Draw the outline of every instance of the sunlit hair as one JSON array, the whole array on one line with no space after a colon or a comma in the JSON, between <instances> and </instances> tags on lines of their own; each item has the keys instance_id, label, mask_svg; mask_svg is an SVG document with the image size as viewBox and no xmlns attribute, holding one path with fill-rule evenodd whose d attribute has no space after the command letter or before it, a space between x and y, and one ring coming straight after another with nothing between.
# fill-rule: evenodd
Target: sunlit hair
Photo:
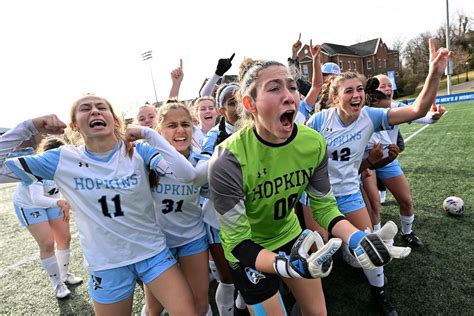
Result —
<instances>
[{"instance_id":1,"label":"sunlit hair","mask_svg":"<svg viewBox=\"0 0 474 316\"><path fill-rule=\"evenodd\" d=\"M331 85L333 76L332 74L331 76L329 76L325 79L323 84L319 95L317 100L318 108L316 109L318 112L331 107L331 101L329 98L329 89Z\"/></svg>"},{"instance_id":2,"label":"sunlit hair","mask_svg":"<svg viewBox=\"0 0 474 316\"><path fill-rule=\"evenodd\" d=\"M344 72L344 73L333 75L330 79L329 96L329 100L333 100L334 97L338 95L339 89L345 81L353 79L357 79L361 82L362 86L365 86L365 82L366 80L364 76L358 73L354 72ZM364 101L365 103L365 100L361 100Z\"/></svg>"},{"instance_id":3,"label":"sunlit hair","mask_svg":"<svg viewBox=\"0 0 474 316\"><path fill-rule=\"evenodd\" d=\"M139 117L143 109L149 108L152 109L155 113L156 115L157 111L156 107L147 103L144 105L139 107L138 112L135 118L134 119L133 124L140 125L139 121Z\"/></svg>"},{"instance_id":4,"label":"sunlit hair","mask_svg":"<svg viewBox=\"0 0 474 316\"><path fill-rule=\"evenodd\" d=\"M88 98L95 98L100 100L107 105L114 119L115 123L114 130L114 134L117 140L122 140L126 147L126 152L131 159L133 152L133 144L125 140L125 126L122 119L118 116L116 114L110 102L105 98L93 95L87 95L80 98L74 102L71 108L70 116L71 118L71 122L75 124L77 123L76 113L80 103L83 99Z\"/></svg>"},{"instance_id":5,"label":"sunlit hair","mask_svg":"<svg viewBox=\"0 0 474 316\"><path fill-rule=\"evenodd\" d=\"M59 137L51 136L52 137L43 138L39 144L36 151L39 154L48 150L58 148L61 146L65 145L66 143L63 139Z\"/></svg>"},{"instance_id":6,"label":"sunlit hair","mask_svg":"<svg viewBox=\"0 0 474 316\"><path fill-rule=\"evenodd\" d=\"M239 68L239 75L240 89L236 95L236 99L239 105L237 108L237 113L241 119L238 125L240 127L246 126L250 126L254 125L254 119L251 113L248 112L243 109L242 100L244 96L250 96L254 101L257 96L257 81L262 70L264 70L272 66L278 66L287 67L281 63L276 61L258 60L253 60L249 58L245 58L242 62Z\"/></svg>"},{"instance_id":7,"label":"sunlit hair","mask_svg":"<svg viewBox=\"0 0 474 316\"><path fill-rule=\"evenodd\" d=\"M180 109L184 110L189 117L189 118L192 122L192 115L188 107L184 104L180 102L173 100L171 102L167 102L160 107L158 111L157 124L159 126L163 123L165 119L167 114L172 110L176 110Z\"/></svg>"}]
</instances>

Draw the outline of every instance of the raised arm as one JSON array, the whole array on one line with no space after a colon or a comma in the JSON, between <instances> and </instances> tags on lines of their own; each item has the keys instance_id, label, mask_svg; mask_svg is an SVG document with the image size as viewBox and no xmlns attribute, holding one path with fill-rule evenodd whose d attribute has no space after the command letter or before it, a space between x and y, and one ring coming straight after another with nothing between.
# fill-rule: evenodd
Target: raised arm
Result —
<instances>
[{"instance_id":1,"label":"raised arm","mask_svg":"<svg viewBox=\"0 0 474 316\"><path fill-rule=\"evenodd\" d=\"M200 96L211 96L214 89L215 85L218 81L232 66L232 61L235 56L234 52L230 58L222 58L218 60L218 62L215 73L213 75L206 83L203 87L200 92Z\"/></svg>"},{"instance_id":2,"label":"raised arm","mask_svg":"<svg viewBox=\"0 0 474 316\"><path fill-rule=\"evenodd\" d=\"M407 122L413 121L426 115L430 109L431 105L435 102L435 98L438 91L440 79L443 74L449 60L452 57L453 53L445 48L440 48L436 51L434 41L431 37L429 41L430 59L429 72L424 84L422 90L412 106L391 109L388 114L388 121L390 125L395 125Z\"/></svg>"},{"instance_id":3,"label":"raised arm","mask_svg":"<svg viewBox=\"0 0 474 316\"><path fill-rule=\"evenodd\" d=\"M322 87L324 79L321 70L320 58L321 46L319 45L312 46L312 40L310 40L310 50L312 57L312 64L313 62L312 71L313 69L312 78L312 84L310 89L305 99L306 103L310 106L314 108L316 102Z\"/></svg>"},{"instance_id":4,"label":"raised arm","mask_svg":"<svg viewBox=\"0 0 474 316\"><path fill-rule=\"evenodd\" d=\"M151 164L150 168L156 171L159 176L165 176L172 177L181 182L192 182L196 177L196 173L194 168L190 162L181 154L164 138L157 132L151 128L139 126L134 126L128 125L125 136L128 141L135 141L139 139L145 139L147 143L158 151L159 159L157 163ZM143 147L144 144L137 144L137 146Z\"/></svg>"},{"instance_id":5,"label":"raised arm","mask_svg":"<svg viewBox=\"0 0 474 316\"><path fill-rule=\"evenodd\" d=\"M170 88L169 99L174 98L178 99L179 92L182 81L184 77L183 66L183 62L181 58L180 61L180 66L172 71L170 75L171 75L172 85L171 90Z\"/></svg>"},{"instance_id":6,"label":"raised arm","mask_svg":"<svg viewBox=\"0 0 474 316\"><path fill-rule=\"evenodd\" d=\"M18 146L24 141L39 133L62 134L66 125L55 115L47 115L25 121L19 124L14 128L10 130L0 137L0 183L15 182L20 180L16 177L4 163L7 156L14 148Z\"/></svg>"}]
</instances>

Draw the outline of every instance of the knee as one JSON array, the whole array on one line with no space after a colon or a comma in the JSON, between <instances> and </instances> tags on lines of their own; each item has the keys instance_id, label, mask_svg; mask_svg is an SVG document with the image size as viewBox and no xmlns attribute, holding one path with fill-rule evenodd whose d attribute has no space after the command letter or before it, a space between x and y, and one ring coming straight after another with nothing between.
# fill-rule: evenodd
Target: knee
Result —
<instances>
[{"instance_id":1,"label":"knee","mask_svg":"<svg viewBox=\"0 0 474 316\"><path fill-rule=\"evenodd\" d=\"M71 237L72 236L68 233L63 236L60 237L57 241L58 247L62 248L60 249L65 249L70 247Z\"/></svg>"},{"instance_id":2,"label":"knee","mask_svg":"<svg viewBox=\"0 0 474 316\"><path fill-rule=\"evenodd\" d=\"M54 239L50 238L49 238L41 240L38 244L39 244L40 251L43 253L49 253L54 254L55 244Z\"/></svg>"},{"instance_id":3,"label":"knee","mask_svg":"<svg viewBox=\"0 0 474 316\"><path fill-rule=\"evenodd\" d=\"M207 312L210 307L208 299L206 294L206 297L198 298L200 297L195 298L195 307L198 314L199 315L206 315Z\"/></svg>"},{"instance_id":4,"label":"knee","mask_svg":"<svg viewBox=\"0 0 474 316\"><path fill-rule=\"evenodd\" d=\"M405 195L401 196L398 200L399 205L401 210L408 211L410 211L413 207L413 201L410 193Z\"/></svg>"}]
</instances>

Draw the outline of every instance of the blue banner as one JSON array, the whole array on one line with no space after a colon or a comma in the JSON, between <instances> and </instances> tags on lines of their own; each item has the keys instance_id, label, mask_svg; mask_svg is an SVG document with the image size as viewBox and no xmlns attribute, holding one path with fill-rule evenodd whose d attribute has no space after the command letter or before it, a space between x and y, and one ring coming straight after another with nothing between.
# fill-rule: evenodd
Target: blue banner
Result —
<instances>
[{"instance_id":1,"label":"blue banner","mask_svg":"<svg viewBox=\"0 0 474 316\"><path fill-rule=\"evenodd\" d=\"M474 91L472 92L467 92L463 93L440 96L436 96L436 104L443 104L459 102L468 101L474 101ZM413 104L413 103L415 99L410 99L406 100L401 101L410 105Z\"/></svg>"}]
</instances>

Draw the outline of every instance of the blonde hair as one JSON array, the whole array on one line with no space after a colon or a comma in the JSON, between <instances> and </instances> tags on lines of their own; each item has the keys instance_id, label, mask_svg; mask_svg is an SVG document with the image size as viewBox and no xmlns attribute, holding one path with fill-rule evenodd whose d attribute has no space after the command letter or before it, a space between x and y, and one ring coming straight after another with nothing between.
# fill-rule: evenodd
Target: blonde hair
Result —
<instances>
[{"instance_id":1,"label":"blonde hair","mask_svg":"<svg viewBox=\"0 0 474 316\"><path fill-rule=\"evenodd\" d=\"M143 108L148 108L153 109L156 115L157 111L156 107L147 103L144 105L139 107L138 112L133 121L133 124L140 125L139 122L139 117L141 110L145 109Z\"/></svg>"},{"instance_id":2,"label":"blonde hair","mask_svg":"<svg viewBox=\"0 0 474 316\"><path fill-rule=\"evenodd\" d=\"M165 119L165 118L169 111L174 110L183 109L188 115L192 122L192 115L188 107L184 104L180 102L173 100L169 100L172 102L168 102L164 104L160 107L158 111L157 124L158 126L162 124Z\"/></svg>"},{"instance_id":3,"label":"blonde hair","mask_svg":"<svg viewBox=\"0 0 474 316\"><path fill-rule=\"evenodd\" d=\"M125 140L125 125L121 117L116 114L111 104L108 100L103 97L96 96L96 95L91 94L82 97L75 101L71 108L70 116L72 124L77 122L76 114L77 109L81 101L86 98L91 97L101 100L105 104L107 105L115 121L114 134L117 139L123 141L126 147L126 152L131 159L133 152L133 144Z\"/></svg>"},{"instance_id":4,"label":"blonde hair","mask_svg":"<svg viewBox=\"0 0 474 316\"><path fill-rule=\"evenodd\" d=\"M344 73L333 75L330 80L329 91L328 98L329 98L328 102L331 103L333 98L338 95L338 93L339 89L344 82L348 80L355 79L359 79L361 83L364 87L365 86L365 82L366 80L364 76L358 73L354 72L344 72Z\"/></svg>"}]
</instances>

